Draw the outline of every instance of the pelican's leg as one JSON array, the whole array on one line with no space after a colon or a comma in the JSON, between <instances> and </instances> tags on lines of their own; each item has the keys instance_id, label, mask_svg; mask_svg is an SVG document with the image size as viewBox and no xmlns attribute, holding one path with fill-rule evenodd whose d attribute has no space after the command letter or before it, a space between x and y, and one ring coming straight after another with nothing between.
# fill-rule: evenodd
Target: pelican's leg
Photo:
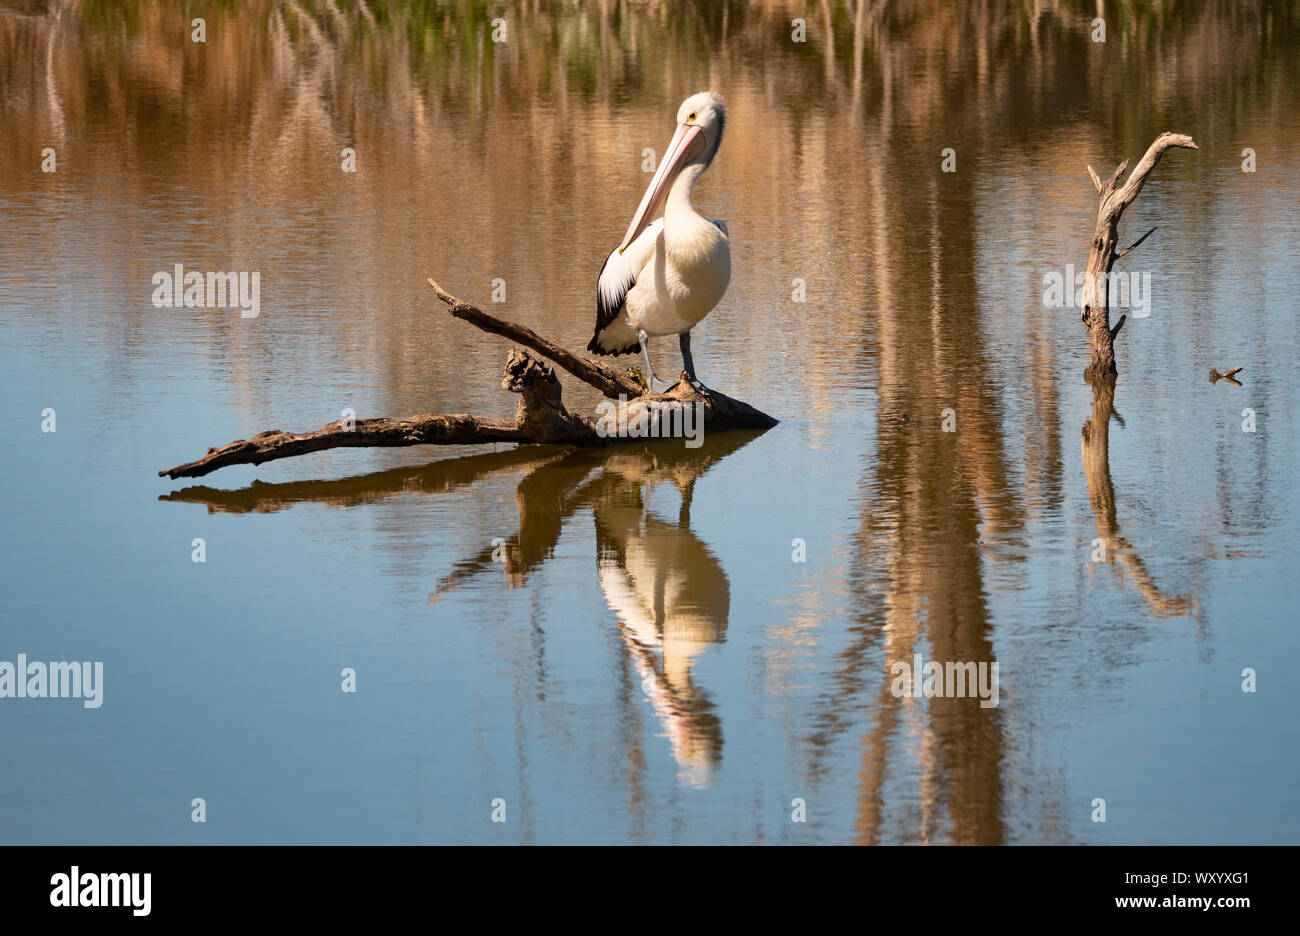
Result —
<instances>
[{"instance_id":1,"label":"pelican's leg","mask_svg":"<svg viewBox=\"0 0 1300 936\"><path fill-rule=\"evenodd\" d=\"M665 392L672 386L667 382L659 379L654 373L648 350L648 339L645 330L638 330L638 337L641 349L643 353L647 371L647 379L650 391L658 394Z\"/></svg>"},{"instance_id":2,"label":"pelican's leg","mask_svg":"<svg viewBox=\"0 0 1300 936\"><path fill-rule=\"evenodd\" d=\"M688 330L680 334L679 339L684 368L692 386L700 393L707 395L708 390L696 376L690 345L690 332Z\"/></svg>"}]
</instances>

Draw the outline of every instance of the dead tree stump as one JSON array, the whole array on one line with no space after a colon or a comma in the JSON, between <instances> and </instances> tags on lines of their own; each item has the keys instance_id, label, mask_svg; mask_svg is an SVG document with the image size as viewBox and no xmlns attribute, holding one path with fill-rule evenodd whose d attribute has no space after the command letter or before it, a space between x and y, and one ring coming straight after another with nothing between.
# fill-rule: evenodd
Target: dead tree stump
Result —
<instances>
[{"instance_id":1,"label":"dead tree stump","mask_svg":"<svg viewBox=\"0 0 1300 936\"><path fill-rule=\"evenodd\" d=\"M1118 250L1118 225L1125 210L1138 196L1148 176L1169 148L1198 149L1190 136L1164 132L1152 143L1132 173L1122 185L1119 181L1129 163L1124 160L1104 182L1089 165L1088 171L1099 194L1099 206L1089 257L1083 295L1082 321L1088 332L1093 354L1085 376L1093 381L1118 373L1114 354L1114 339L1126 321L1123 314L1113 328L1110 324L1109 305L1110 275L1116 260L1128 254L1154 232L1154 227L1125 250Z\"/></svg>"}]
</instances>

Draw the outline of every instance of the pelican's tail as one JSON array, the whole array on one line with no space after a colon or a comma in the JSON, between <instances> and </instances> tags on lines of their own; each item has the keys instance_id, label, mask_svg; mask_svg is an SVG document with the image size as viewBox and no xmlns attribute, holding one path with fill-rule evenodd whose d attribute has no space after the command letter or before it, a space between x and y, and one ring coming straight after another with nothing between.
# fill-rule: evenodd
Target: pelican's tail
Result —
<instances>
[{"instance_id":1,"label":"pelican's tail","mask_svg":"<svg viewBox=\"0 0 1300 936\"><path fill-rule=\"evenodd\" d=\"M614 356L635 353L641 349L638 336L624 320L616 319L611 323L595 332L586 349L596 354Z\"/></svg>"}]
</instances>

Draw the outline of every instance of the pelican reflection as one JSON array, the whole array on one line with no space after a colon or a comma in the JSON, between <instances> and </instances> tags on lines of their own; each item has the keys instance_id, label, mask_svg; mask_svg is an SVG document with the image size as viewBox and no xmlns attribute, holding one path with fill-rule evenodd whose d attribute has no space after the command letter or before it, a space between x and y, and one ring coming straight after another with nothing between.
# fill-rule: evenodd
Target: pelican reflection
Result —
<instances>
[{"instance_id":1,"label":"pelican reflection","mask_svg":"<svg viewBox=\"0 0 1300 936\"><path fill-rule=\"evenodd\" d=\"M691 672L693 661L711 646L724 641L730 604L729 581L718 560L690 528L690 508L694 485L701 471L689 464L657 465L638 456L620 454L610 458L603 467L602 491L592 506L596 531L598 583L609 606L616 614L623 643L641 678L641 685L668 735L682 782L692 786L706 786L721 758L722 728L707 694L695 685ZM677 518L665 519L649 509L648 499L656 484L674 483L680 495Z\"/></svg>"}]
</instances>

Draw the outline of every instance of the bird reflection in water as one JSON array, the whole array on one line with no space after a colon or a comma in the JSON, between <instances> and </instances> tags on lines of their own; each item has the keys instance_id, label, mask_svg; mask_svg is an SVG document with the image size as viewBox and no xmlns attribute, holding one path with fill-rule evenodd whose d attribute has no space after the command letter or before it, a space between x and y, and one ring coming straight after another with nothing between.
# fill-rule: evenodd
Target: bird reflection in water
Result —
<instances>
[{"instance_id":1,"label":"bird reflection in water","mask_svg":"<svg viewBox=\"0 0 1300 936\"><path fill-rule=\"evenodd\" d=\"M622 641L641 678L641 683L667 733L683 784L706 787L722 754L721 724L706 693L694 684L690 667L699 654L725 637L730 600L728 579L718 561L690 528L690 508L694 484L701 471L693 464L658 465L641 455L616 453L603 466L600 495L592 504L596 530L598 582L609 606L617 615ZM647 508L651 489L670 480L679 490L680 506L676 520L665 520Z\"/></svg>"},{"instance_id":2,"label":"bird reflection in water","mask_svg":"<svg viewBox=\"0 0 1300 936\"><path fill-rule=\"evenodd\" d=\"M730 603L729 581L720 562L691 528L690 513L695 483L714 463L751 441L760 432L732 432L708 436L699 448L686 448L679 439L630 444L603 451L534 447L449 459L414 468L400 468L351 479L281 484L256 483L242 490L226 491L200 486L170 493L161 499L205 503L211 512L268 512L308 501L346 507L404 495L450 491L504 472L526 472L515 489L519 532L455 564L427 598L432 606L469 579L503 569L508 587L517 588L552 555L567 521L588 509L595 525L597 582L617 620L619 638L670 744L682 785L708 787L722 756L723 730L709 694L695 682L692 668L702 652L725 639ZM675 488L679 499L676 518L650 506L654 490L665 483Z\"/></svg>"}]
</instances>

